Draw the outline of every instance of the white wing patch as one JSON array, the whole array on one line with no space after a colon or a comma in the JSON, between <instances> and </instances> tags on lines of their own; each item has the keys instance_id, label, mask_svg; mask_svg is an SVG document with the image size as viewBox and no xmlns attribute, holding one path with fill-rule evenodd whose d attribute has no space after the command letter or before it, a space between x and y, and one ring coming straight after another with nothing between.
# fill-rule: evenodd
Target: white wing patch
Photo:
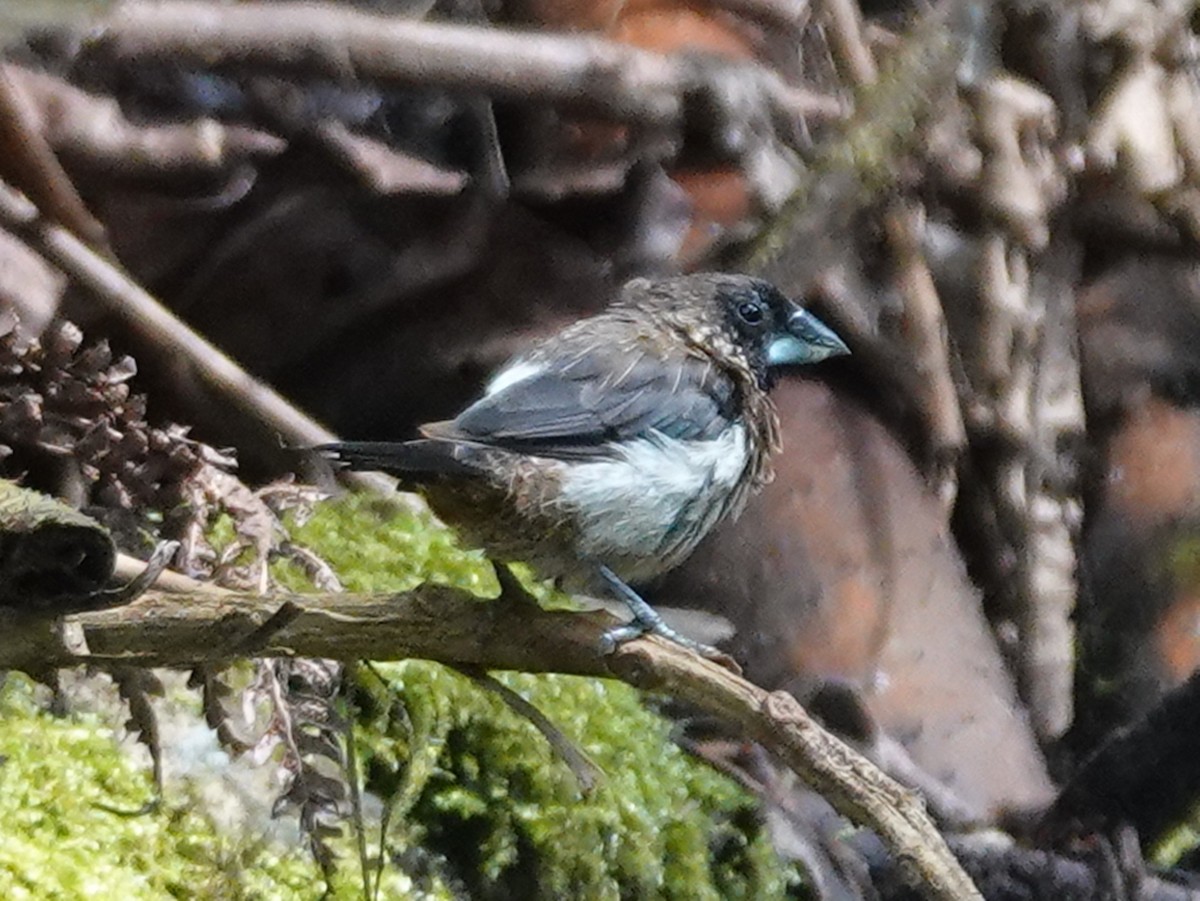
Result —
<instances>
[{"instance_id":1,"label":"white wing patch","mask_svg":"<svg viewBox=\"0 0 1200 901\"><path fill-rule=\"evenodd\" d=\"M485 390L485 396L490 396L498 393L518 383L532 378L544 372L546 368L544 364L527 362L518 360L497 372L487 384Z\"/></svg>"},{"instance_id":2,"label":"white wing patch","mask_svg":"<svg viewBox=\"0 0 1200 901\"><path fill-rule=\"evenodd\" d=\"M563 482L559 502L579 525L581 551L600 560L611 555L645 556L669 553L684 536L707 533L725 513L731 493L744 474L749 458L746 428L736 424L711 441L678 440L659 433L614 447L617 457L563 467Z\"/></svg>"}]
</instances>

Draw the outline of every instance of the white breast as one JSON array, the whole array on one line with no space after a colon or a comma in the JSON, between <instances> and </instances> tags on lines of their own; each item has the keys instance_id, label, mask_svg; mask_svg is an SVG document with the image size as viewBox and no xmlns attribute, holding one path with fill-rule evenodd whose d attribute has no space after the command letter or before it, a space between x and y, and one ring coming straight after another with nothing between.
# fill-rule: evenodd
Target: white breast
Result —
<instances>
[{"instance_id":1,"label":"white breast","mask_svg":"<svg viewBox=\"0 0 1200 901\"><path fill-rule=\"evenodd\" d=\"M681 441L658 433L617 447L613 458L564 467L562 489L559 501L579 526L581 552L601 560L615 556L648 557L673 554L683 541L687 543L710 530L727 511L730 498L749 462L747 434L741 425L731 427L717 438L704 441Z\"/></svg>"}]
</instances>

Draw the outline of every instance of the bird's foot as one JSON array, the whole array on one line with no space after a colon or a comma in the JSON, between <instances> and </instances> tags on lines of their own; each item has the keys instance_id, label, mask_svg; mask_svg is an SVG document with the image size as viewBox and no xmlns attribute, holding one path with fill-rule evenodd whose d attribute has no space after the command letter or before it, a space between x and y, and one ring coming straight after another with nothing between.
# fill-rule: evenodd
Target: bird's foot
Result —
<instances>
[{"instance_id":1,"label":"bird's foot","mask_svg":"<svg viewBox=\"0 0 1200 901\"><path fill-rule=\"evenodd\" d=\"M605 656L611 655L623 644L640 637L651 631L651 627L639 622L632 622L628 624L611 628L602 634L599 644L601 654Z\"/></svg>"},{"instance_id":2,"label":"bird's foot","mask_svg":"<svg viewBox=\"0 0 1200 901\"><path fill-rule=\"evenodd\" d=\"M608 567L601 564L599 573L617 599L626 604L634 616L629 623L607 630L601 638L600 647L601 653L608 655L614 653L622 644L648 634L656 635L693 651L706 658L724 662L729 660L728 655L716 648L688 638L669 626L657 611Z\"/></svg>"}]
</instances>

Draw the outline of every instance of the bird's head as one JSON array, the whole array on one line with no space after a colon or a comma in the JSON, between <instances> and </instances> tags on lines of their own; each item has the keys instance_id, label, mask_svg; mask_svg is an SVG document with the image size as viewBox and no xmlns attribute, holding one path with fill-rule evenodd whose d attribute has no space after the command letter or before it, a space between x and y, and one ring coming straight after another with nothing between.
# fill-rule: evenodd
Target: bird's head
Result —
<instances>
[{"instance_id":1,"label":"bird's head","mask_svg":"<svg viewBox=\"0 0 1200 901\"><path fill-rule=\"evenodd\" d=\"M749 369L763 388L769 385L771 367L812 363L851 352L838 335L811 313L798 306L770 283L750 276L718 273L700 273L661 280L635 279L627 284L617 305L638 310L682 333L689 343L718 358Z\"/></svg>"}]
</instances>

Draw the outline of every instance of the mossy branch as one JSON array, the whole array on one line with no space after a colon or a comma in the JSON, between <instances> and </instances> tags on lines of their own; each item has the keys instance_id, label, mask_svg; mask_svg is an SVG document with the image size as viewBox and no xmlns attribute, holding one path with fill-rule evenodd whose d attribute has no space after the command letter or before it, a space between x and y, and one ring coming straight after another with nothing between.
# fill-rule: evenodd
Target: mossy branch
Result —
<instances>
[{"instance_id":1,"label":"mossy branch","mask_svg":"<svg viewBox=\"0 0 1200 901\"><path fill-rule=\"evenodd\" d=\"M765 746L847 817L876 831L925 889L926 897L945 901L981 898L928 817L921 801L813 721L790 694L763 690L719 665L658 639L636 640L609 657L599 652L601 634L615 622L608 613L546 612L525 598L482 601L462 591L429 585L399 595L309 595L263 596L199 590L184 594L150 591L129 606L71 616L59 621L10 615L0 631L0 668L36 670L89 663L155 666L192 666L246 655L388 660L418 658L495 670L559 673L619 679L644 690L668 693L722 718Z\"/></svg>"}]
</instances>

